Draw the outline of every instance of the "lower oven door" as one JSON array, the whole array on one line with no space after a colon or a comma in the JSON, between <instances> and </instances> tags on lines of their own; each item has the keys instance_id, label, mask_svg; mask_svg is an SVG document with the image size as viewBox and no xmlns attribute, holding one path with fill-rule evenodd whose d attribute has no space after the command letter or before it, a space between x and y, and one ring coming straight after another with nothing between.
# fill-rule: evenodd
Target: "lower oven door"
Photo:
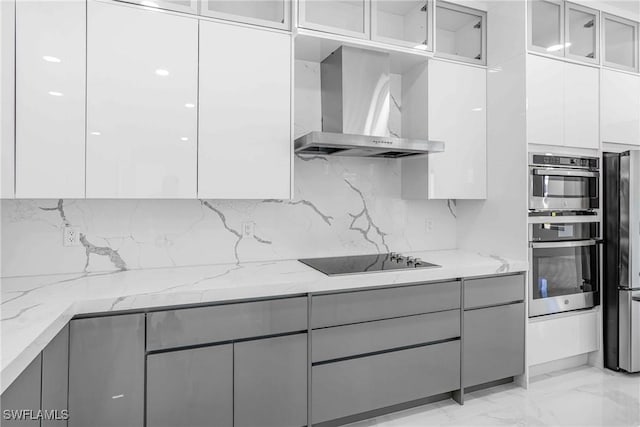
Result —
<instances>
[{"instance_id":1,"label":"lower oven door","mask_svg":"<svg viewBox=\"0 0 640 427\"><path fill-rule=\"evenodd\" d=\"M530 169L529 210L574 210L595 209L599 208L599 173L594 171L561 169L555 168L542 168L534 167Z\"/></svg>"},{"instance_id":2,"label":"lower oven door","mask_svg":"<svg viewBox=\"0 0 640 427\"><path fill-rule=\"evenodd\" d=\"M529 305L529 316L531 317L586 308L599 304L600 271L599 266L600 255L598 243L594 240L579 241L538 243L531 243L530 256L531 273L530 278Z\"/></svg>"}]
</instances>

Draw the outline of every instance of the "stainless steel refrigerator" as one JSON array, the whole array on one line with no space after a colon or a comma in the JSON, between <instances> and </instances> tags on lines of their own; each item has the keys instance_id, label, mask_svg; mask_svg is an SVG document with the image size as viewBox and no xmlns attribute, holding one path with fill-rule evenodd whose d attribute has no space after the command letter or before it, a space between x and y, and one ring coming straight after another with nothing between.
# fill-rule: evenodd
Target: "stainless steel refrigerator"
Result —
<instances>
[{"instance_id":1,"label":"stainless steel refrigerator","mask_svg":"<svg viewBox=\"0 0 640 427\"><path fill-rule=\"evenodd\" d=\"M603 153L604 240L604 272L603 289L605 365L609 369L640 372L640 150L632 150L621 153Z\"/></svg>"}]
</instances>

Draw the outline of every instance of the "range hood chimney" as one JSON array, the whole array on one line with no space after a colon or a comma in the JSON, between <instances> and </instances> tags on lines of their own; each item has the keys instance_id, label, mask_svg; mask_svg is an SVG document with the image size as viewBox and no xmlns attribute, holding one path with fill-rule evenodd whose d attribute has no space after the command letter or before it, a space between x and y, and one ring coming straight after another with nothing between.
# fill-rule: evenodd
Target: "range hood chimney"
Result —
<instances>
[{"instance_id":1,"label":"range hood chimney","mask_svg":"<svg viewBox=\"0 0 640 427\"><path fill-rule=\"evenodd\" d=\"M406 157L444 151L444 143L432 141L391 137L389 130L390 96L390 58L388 53L368 50L342 45L322 62L321 69L322 132L311 132L295 140L295 150L297 154L395 158Z\"/></svg>"}]
</instances>

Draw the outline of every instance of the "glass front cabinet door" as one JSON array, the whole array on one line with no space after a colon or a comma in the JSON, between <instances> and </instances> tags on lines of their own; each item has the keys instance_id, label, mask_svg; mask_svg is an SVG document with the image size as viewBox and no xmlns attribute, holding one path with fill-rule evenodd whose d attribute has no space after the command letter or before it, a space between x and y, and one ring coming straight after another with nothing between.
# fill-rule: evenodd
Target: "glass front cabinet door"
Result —
<instances>
[{"instance_id":1,"label":"glass front cabinet door","mask_svg":"<svg viewBox=\"0 0 640 427\"><path fill-rule=\"evenodd\" d=\"M486 65L486 12L450 3L438 1L436 8L436 38L435 42L436 48L436 55L445 58Z\"/></svg>"},{"instance_id":2,"label":"glass front cabinet door","mask_svg":"<svg viewBox=\"0 0 640 427\"><path fill-rule=\"evenodd\" d=\"M579 5L567 3L565 13L565 44L566 48L565 52L567 57L586 62L599 63L599 26L600 18L599 11Z\"/></svg>"},{"instance_id":3,"label":"glass front cabinet door","mask_svg":"<svg viewBox=\"0 0 640 427\"><path fill-rule=\"evenodd\" d=\"M372 40L423 50L432 50L433 4L432 0L372 0L371 25Z\"/></svg>"},{"instance_id":4,"label":"glass front cabinet door","mask_svg":"<svg viewBox=\"0 0 640 427\"><path fill-rule=\"evenodd\" d=\"M529 49L549 54L564 56L564 51L565 45L563 28L564 14L564 9L563 5L560 1L546 0L529 0Z\"/></svg>"},{"instance_id":5,"label":"glass front cabinet door","mask_svg":"<svg viewBox=\"0 0 640 427\"><path fill-rule=\"evenodd\" d=\"M603 30L604 65L629 71L638 71L638 36L639 24L633 21L607 14L604 14L603 19L604 32Z\"/></svg>"},{"instance_id":6,"label":"glass front cabinet door","mask_svg":"<svg viewBox=\"0 0 640 427\"><path fill-rule=\"evenodd\" d=\"M201 4L200 15L257 25L287 30L290 30L291 0L202 0Z\"/></svg>"},{"instance_id":7,"label":"glass front cabinet door","mask_svg":"<svg viewBox=\"0 0 640 427\"><path fill-rule=\"evenodd\" d=\"M299 26L310 29L348 36L367 39L370 37L370 0L299 0Z\"/></svg>"}]
</instances>

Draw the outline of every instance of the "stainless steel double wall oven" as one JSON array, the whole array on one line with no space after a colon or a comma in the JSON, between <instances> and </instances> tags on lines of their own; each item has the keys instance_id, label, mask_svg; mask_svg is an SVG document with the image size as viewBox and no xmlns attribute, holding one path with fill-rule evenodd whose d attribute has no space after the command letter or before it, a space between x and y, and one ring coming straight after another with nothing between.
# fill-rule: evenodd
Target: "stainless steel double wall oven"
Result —
<instances>
[{"instance_id":1,"label":"stainless steel double wall oven","mask_svg":"<svg viewBox=\"0 0 640 427\"><path fill-rule=\"evenodd\" d=\"M598 158L541 154L529 154L529 253L530 269L529 316L533 317L567 311L589 308L598 304L601 280L600 174Z\"/></svg>"}]
</instances>

